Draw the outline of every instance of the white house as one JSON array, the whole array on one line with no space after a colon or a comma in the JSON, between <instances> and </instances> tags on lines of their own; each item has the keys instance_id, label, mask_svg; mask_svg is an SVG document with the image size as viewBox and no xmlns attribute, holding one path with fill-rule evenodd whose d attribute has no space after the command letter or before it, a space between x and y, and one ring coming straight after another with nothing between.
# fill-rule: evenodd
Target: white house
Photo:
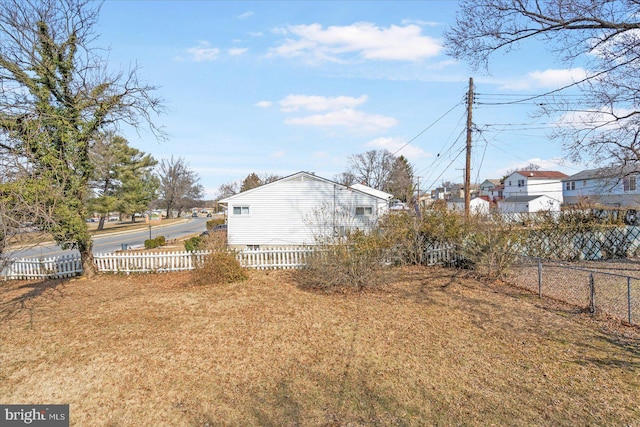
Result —
<instances>
[{"instance_id":1,"label":"white house","mask_svg":"<svg viewBox=\"0 0 640 427\"><path fill-rule=\"evenodd\" d=\"M378 220L388 209L388 203L392 195L360 184L350 187L332 181L307 172L300 172L273 182L223 199L219 203L227 205L227 238L229 246L237 248L263 246L294 246L315 244L317 237L340 236L348 229L369 230L376 226Z\"/></svg>"},{"instance_id":2,"label":"white house","mask_svg":"<svg viewBox=\"0 0 640 427\"><path fill-rule=\"evenodd\" d=\"M561 205L559 201L544 195L534 195L530 196L512 196L499 201L498 202L498 209L503 213L530 213L542 211L560 211Z\"/></svg>"},{"instance_id":3,"label":"white house","mask_svg":"<svg viewBox=\"0 0 640 427\"><path fill-rule=\"evenodd\" d=\"M601 168L582 171L563 180L563 197L566 204L572 205L580 203L596 204L615 207L629 207L636 208L640 207L640 186L636 179L640 173L640 166L628 166L623 168Z\"/></svg>"},{"instance_id":4,"label":"white house","mask_svg":"<svg viewBox=\"0 0 640 427\"><path fill-rule=\"evenodd\" d=\"M471 199L469 203L469 209L472 214L478 214L485 215L489 213L490 209L490 202L484 198L476 197ZM459 212L464 212L465 204L464 199L460 198L453 198L447 201L447 209Z\"/></svg>"},{"instance_id":5,"label":"white house","mask_svg":"<svg viewBox=\"0 0 640 427\"><path fill-rule=\"evenodd\" d=\"M542 210L559 210L563 200L563 188L562 179L567 178L566 174L556 171L516 171L509 175L504 181L503 200L498 201L498 209L502 212L536 212ZM540 196L545 196L539 200Z\"/></svg>"}]
</instances>

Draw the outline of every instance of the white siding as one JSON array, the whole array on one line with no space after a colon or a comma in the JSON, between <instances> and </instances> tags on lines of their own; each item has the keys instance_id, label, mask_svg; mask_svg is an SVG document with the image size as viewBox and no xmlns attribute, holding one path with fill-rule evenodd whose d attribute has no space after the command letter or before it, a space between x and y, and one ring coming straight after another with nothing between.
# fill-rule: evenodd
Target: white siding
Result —
<instances>
[{"instance_id":1,"label":"white siding","mask_svg":"<svg viewBox=\"0 0 640 427\"><path fill-rule=\"evenodd\" d=\"M230 246L263 245L304 245L313 244L317 233L333 233L334 225L338 231L343 227L356 227L367 230L377 219L386 204L380 199L327 181L303 174L293 176L228 198L228 242ZM355 216L356 206L371 207L371 215ZM249 207L249 214L234 215L234 207Z\"/></svg>"}]
</instances>

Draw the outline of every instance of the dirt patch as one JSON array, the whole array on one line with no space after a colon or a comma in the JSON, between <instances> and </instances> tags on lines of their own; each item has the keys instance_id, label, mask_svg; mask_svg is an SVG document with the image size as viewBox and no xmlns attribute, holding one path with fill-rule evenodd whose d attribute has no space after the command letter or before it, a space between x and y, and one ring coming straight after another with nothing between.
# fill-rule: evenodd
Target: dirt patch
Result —
<instances>
[{"instance_id":1,"label":"dirt patch","mask_svg":"<svg viewBox=\"0 0 640 427\"><path fill-rule=\"evenodd\" d=\"M72 425L123 426L172 425L355 425L637 425L640 421L637 393L640 388L640 346L635 331L620 333L564 306L547 304L528 293L498 284L484 284L447 269L412 268L392 270L389 284L364 293L328 294L299 290L291 272L251 272L249 281L218 286L192 286L190 273L121 276L113 275L45 283L5 282L0 289L0 401L15 403L70 403Z\"/></svg>"}]
</instances>

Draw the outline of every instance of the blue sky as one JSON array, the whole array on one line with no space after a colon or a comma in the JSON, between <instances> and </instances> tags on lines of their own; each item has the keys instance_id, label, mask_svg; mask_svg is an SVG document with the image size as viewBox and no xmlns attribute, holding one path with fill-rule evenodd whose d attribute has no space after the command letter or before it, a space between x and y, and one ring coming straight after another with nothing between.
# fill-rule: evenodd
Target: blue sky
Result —
<instances>
[{"instance_id":1,"label":"blue sky","mask_svg":"<svg viewBox=\"0 0 640 427\"><path fill-rule=\"evenodd\" d=\"M408 158L420 180L421 191L447 181L463 182L466 107L464 99L470 77L474 78L478 104L473 109L474 124L483 132L474 134L472 182L481 182L532 162L547 170L558 170L572 175L583 167L566 162L560 143L549 140L550 120L533 117L533 104L486 105L495 101L517 99L553 90L580 76L581 69L567 70L541 47L530 43L516 52L495 55L489 75L474 71L466 64L447 57L442 46L442 32L455 21L457 1L106 1L102 7L96 45L109 48L108 57L111 68L124 70L137 63L142 80L160 87L157 94L165 100L167 112L155 120L168 133L168 141L159 142L147 131L122 130L131 145L158 158L181 157L199 174L207 198L215 198L219 185L244 178L251 172L284 176L303 170L331 179L347 169L349 156L374 149L385 149Z\"/></svg>"}]
</instances>

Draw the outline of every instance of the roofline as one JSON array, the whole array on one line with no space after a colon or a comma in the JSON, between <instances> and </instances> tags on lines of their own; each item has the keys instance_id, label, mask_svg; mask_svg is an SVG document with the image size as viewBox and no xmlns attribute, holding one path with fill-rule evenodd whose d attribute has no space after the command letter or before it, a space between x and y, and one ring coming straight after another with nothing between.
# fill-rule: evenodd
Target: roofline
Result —
<instances>
[{"instance_id":1,"label":"roofline","mask_svg":"<svg viewBox=\"0 0 640 427\"><path fill-rule=\"evenodd\" d=\"M231 196L225 198L218 201L218 203L223 204L227 204L231 199L235 198L240 195L245 195L256 190L269 186L283 180L288 179L294 176L302 174L325 182L345 189L349 189L365 195L371 197L375 198L380 200L387 201L387 199L382 197L359 190L350 186L344 185L323 177L314 174L314 173L304 171L300 171L281 178L277 180L243 192L240 192Z\"/></svg>"}]
</instances>

